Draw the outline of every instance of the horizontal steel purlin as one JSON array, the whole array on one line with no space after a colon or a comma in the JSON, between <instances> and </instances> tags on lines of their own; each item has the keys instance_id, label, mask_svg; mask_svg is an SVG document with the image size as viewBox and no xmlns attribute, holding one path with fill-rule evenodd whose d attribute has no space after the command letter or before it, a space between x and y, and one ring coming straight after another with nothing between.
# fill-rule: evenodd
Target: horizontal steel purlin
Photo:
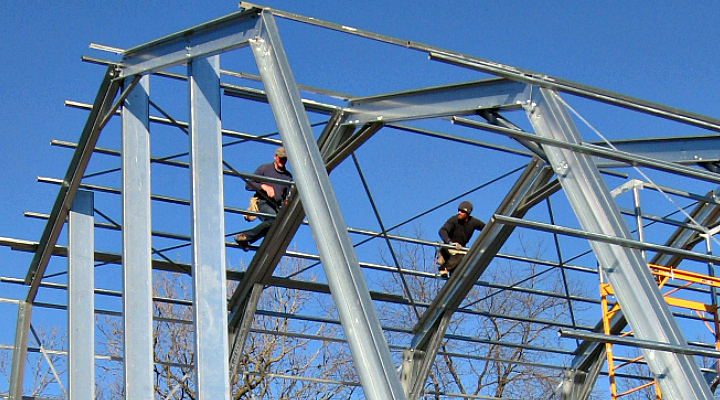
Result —
<instances>
[{"instance_id":1,"label":"horizontal steel purlin","mask_svg":"<svg viewBox=\"0 0 720 400\"><path fill-rule=\"evenodd\" d=\"M353 99L347 108L342 123L358 125L375 122L392 122L406 120L467 114L473 114L478 110L485 108L516 108L529 99L531 86L524 84L496 78L487 80L427 88L368 98Z\"/></svg>"},{"instance_id":2,"label":"horizontal steel purlin","mask_svg":"<svg viewBox=\"0 0 720 400\"><path fill-rule=\"evenodd\" d=\"M184 64L197 57L207 57L247 45L249 39L258 35L262 24L257 10L250 10L237 12L220 18L126 50L122 55L120 76L125 77L153 72L178 64Z\"/></svg>"}]
</instances>

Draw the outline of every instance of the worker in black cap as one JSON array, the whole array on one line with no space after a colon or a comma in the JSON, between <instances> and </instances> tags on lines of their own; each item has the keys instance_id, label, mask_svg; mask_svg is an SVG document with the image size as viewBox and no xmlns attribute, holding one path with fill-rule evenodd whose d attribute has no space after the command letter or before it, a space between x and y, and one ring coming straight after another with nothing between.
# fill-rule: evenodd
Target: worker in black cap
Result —
<instances>
[{"instance_id":1,"label":"worker in black cap","mask_svg":"<svg viewBox=\"0 0 720 400\"><path fill-rule=\"evenodd\" d=\"M473 205L468 201L463 201L459 204L457 214L450 217L440 229L439 234L443 243L451 245L456 248L442 247L438 253L437 261L439 268L439 273L441 277L448 278L452 269L456 267L466 252L461 250L470 240L475 230L480 231L486 226L484 222L471 216Z\"/></svg>"}]
</instances>

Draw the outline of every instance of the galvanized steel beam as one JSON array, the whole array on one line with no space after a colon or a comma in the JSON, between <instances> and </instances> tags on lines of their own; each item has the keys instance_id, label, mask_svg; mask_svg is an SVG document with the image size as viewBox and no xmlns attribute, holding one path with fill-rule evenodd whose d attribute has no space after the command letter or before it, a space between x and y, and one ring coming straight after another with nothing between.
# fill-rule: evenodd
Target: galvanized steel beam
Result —
<instances>
[{"instance_id":1,"label":"galvanized steel beam","mask_svg":"<svg viewBox=\"0 0 720 400\"><path fill-rule=\"evenodd\" d=\"M643 166L661 171L685 176L718 184L720 180L720 174L709 171L704 171L688 166L651 158L638 154L629 153L585 142L566 142L547 137L542 137L519 130L496 126L461 117L452 117L453 122L461 125L503 134L515 139L526 139L535 141L542 145L548 145L559 148L571 150L577 153L596 156L606 160L611 160L623 162L633 166Z\"/></svg>"},{"instance_id":2,"label":"galvanized steel beam","mask_svg":"<svg viewBox=\"0 0 720 400\"><path fill-rule=\"evenodd\" d=\"M347 107L342 122L356 125L375 122L389 123L408 120L473 114L484 108L506 108L517 109L529 99L531 86L521 83L515 82L500 78L427 88L364 98L353 98Z\"/></svg>"},{"instance_id":3,"label":"galvanized steel beam","mask_svg":"<svg viewBox=\"0 0 720 400\"><path fill-rule=\"evenodd\" d=\"M591 143L603 147L613 148L623 152L640 154L646 157L671 162L683 164L696 164L720 161L720 136L714 135L712 136L668 137L641 139L615 140L609 143L593 142ZM630 166L626 163L613 163L606 160L601 160L596 164L601 168L605 167Z\"/></svg>"},{"instance_id":4,"label":"galvanized steel beam","mask_svg":"<svg viewBox=\"0 0 720 400\"><path fill-rule=\"evenodd\" d=\"M591 241L591 245L603 270L615 292L618 301L637 338L650 341L664 342L673 345L685 346L686 342L678 325L673 317L639 251L631 248ZM585 155L563 148L544 145L545 152L563 187L573 209L583 229L589 232L630 239L631 234L591 158ZM712 399L712 395L694 359L689 356L644 349L648 365L655 376L665 398L678 400L687 398ZM570 143L580 143L581 139L567 109L560 103L556 92L541 87L533 96L533 105L526 110L530 121L539 136Z\"/></svg>"},{"instance_id":5,"label":"galvanized steel beam","mask_svg":"<svg viewBox=\"0 0 720 400\"><path fill-rule=\"evenodd\" d=\"M341 32L352 35L426 53L431 59L492 74L516 81L585 97L590 99L681 122L720 132L720 120L694 113L593 87L575 82L520 68L413 41L396 38L372 32L341 24L334 23L289 12L261 6L249 2L241 1L239 7L250 10L260 9L286 19Z\"/></svg>"},{"instance_id":6,"label":"galvanized steel beam","mask_svg":"<svg viewBox=\"0 0 720 400\"><path fill-rule=\"evenodd\" d=\"M345 225L326 170L302 104L298 89L286 58L273 17L269 12L261 13L264 24L263 34L250 42L282 140L288 155L302 203L312 205L305 210L344 330L365 395L371 399L404 399L400 382L396 374L388 347Z\"/></svg>"},{"instance_id":7,"label":"galvanized steel beam","mask_svg":"<svg viewBox=\"0 0 720 400\"><path fill-rule=\"evenodd\" d=\"M94 196L92 192L78 191L74 199L68 218L68 330L68 383L69 399L94 399L95 392L94 343L95 322L94 313L94 213L93 209L94 201Z\"/></svg>"},{"instance_id":8,"label":"galvanized steel beam","mask_svg":"<svg viewBox=\"0 0 720 400\"><path fill-rule=\"evenodd\" d=\"M153 369L154 365L152 288L151 217L151 208L149 112L149 77L144 75L125 100L122 109L121 171L122 183L122 246L123 300L124 384L127 398L151 398L154 394ZM126 78L125 82L130 84L131 78Z\"/></svg>"},{"instance_id":9,"label":"galvanized steel beam","mask_svg":"<svg viewBox=\"0 0 720 400\"><path fill-rule=\"evenodd\" d=\"M219 55L193 59L188 66L190 130L189 144L190 148L191 224L193 297L193 308L195 327L195 387L199 400L214 399L229 399L230 387L228 376L228 345L226 279L223 198L221 124L221 108L219 79Z\"/></svg>"},{"instance_id":10,"label":"galvanized steel beam","mask_svg":"<svg viewBox=\"0 0 720 400\"><path fill-rule=\"evenodd\" d=\"M18 312L16 322L16 328L13 347L13 353L11 365L9 387L8 386L9 396L9 400L23 400L23 387L25 368L27 361L28 340L29 336L31 315L32 313L32 303L25 301L18 302Z\"/></svg>"}]
</instances>

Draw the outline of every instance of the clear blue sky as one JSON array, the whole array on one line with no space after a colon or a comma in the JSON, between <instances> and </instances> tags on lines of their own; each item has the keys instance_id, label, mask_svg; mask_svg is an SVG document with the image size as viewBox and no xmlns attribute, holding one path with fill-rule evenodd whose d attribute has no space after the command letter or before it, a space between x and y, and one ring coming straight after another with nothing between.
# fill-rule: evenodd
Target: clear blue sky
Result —
<instances>
[{"instance_id":1,"label":"clear blue sky","mask_svg":"<svg viewBox=\"0 0 720 400\"><path fill-rule=\"evenodd\" d=\"M544 2L519 1L399 1L350 2L270 1L261 4L404 39L425 43L718 118L720 82L717 71L720 60L720 7L717 2L642 1L626 2L568 1ZM48 2L5 0L0 15L0 116L2 136L0 147L0 236L38 241L45 222L23 218L23 211L49 212L58 188L34 182L37 176L63 177L71 152L50 147L50 139L78 140L86 114L63 106L64 99L92 102L104 68L80 62L81 55L112 57L88 49L89 42L125 48L237 11L237 1L184 1ZM363 44L336 33L315 32L282 22L279 29L298 83L359 95L369 95L433 84L448 83L483 78L474 72L437 66L423 55L373 44ZM0 276L24 277L31 257L0 248ZM674 136L674 131L640 132L642 126L632 125L626 133L634 136ZM337 62L339 57L347 57L347 71L328 67L324 60ZM440 221L454 209L451 205L435 220ZM595 122L602 124L603 115L595 115ZM413 61L412 71L402 62ZM400 153L398 163L408 162ZM358 67L362 74L348 73ZM613 137L623 138L623 131ZM394 54L407 54L395 59ZM436 239L433 231L428 239Z\"/></svg>"}]
</instances>

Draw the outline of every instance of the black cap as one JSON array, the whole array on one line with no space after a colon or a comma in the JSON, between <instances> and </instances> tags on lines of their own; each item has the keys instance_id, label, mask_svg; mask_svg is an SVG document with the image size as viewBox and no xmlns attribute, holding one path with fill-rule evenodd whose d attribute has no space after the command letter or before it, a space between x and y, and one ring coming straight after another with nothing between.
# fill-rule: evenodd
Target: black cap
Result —
<instances>
[{"instance_id":1,"label":"black cap","mask_svg":"<svg viewBox=\"0 0 720 400\"><path fill-rule=\"evenodd\" d=\"M462 201L458 207L458 210L463 211L469 215L472 212L473 208L473 204L468 201Z\"/></svg>"}]
</instances>

